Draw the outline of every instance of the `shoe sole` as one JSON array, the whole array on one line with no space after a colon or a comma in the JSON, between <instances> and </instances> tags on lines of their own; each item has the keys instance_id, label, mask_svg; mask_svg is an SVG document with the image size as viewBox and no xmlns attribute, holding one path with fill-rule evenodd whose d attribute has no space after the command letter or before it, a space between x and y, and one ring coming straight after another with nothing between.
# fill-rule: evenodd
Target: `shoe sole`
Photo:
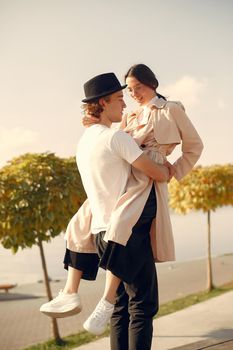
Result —
<instances>
[{"instance_id":1,"label":"shoe sole","mask_svg":"<svg viewBox=\"0 0 233 350\"><path fill-rule=\"evenodd\" d=\"M79 306L71 310L63 312L57 312L41 311L41 312L46 315L53 318L63 318L71 316L77 314L81 312L82 308L83 307Z\"/></svg>"},{"instance_id":2,"label":"shoe sole","mask_svg":"<svg viewBox=\"0 0 233 350\"><path fill-rule=\"evenodd\" d=\"M83 327L87 332L88 332L94 335L98 336L103 334L107 328L107 325L106 328L104 330L95 332L95 331L92 330L88 328L85 324L84 322Z\"/></svg>"}]
</instances>

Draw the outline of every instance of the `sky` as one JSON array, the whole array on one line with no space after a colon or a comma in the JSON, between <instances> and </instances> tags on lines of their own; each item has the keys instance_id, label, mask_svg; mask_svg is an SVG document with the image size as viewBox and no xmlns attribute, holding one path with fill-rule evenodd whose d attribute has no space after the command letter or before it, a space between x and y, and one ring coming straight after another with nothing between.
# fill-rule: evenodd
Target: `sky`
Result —
<instances>
[{"instance_id":1,"label":"sky","mask_svg":"<svg viewBox=\"0 0 233 350\"><path fill-rule=\"evenodd\" d=\"M84 98L83 85L87 80L98 74L114 71L123 84L125 74L131 65L138 63L147 64L155 73L159 81L158 91L171 100L180 101L184 104L187 113L201 136L205 147L198 164L204 165L232 163L233 137L233 122L231 106L233 99L232 83L233 79L233 2L228 0L126 0L84 0L0 0L0 167L13 157L29 152L55 152L58 156L75 156L76 146L84 130L81 124L81 99ZM137 108L126 93L125 98L129 111ZM178 157L179 148L173 157Z\"/></svg>"}]
</instances>

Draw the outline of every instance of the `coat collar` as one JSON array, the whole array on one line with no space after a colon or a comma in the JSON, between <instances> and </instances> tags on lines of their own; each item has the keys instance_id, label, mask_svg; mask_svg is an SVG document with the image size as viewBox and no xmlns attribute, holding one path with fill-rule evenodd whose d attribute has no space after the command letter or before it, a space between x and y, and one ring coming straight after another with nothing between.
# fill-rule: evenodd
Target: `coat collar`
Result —
<instances>
[{"instance_id":1,"label":"coat collar","mask_svg":"<svg viewBox=\"0 0 233 350\"><path fill-rule=\"evenodd\" d=\"M148 123L149 118L150 114L153 109L163 109L167 102L164 98L161 97L154 100L152 104L151 104L147 110L148 111L143 111L143 108L138 109L138 110L130 115L131 117L136 118L142 113L143 113L143 117L140 122L140 125L144 125Z\"/></svg>"},{"instance_id":2,"label":"coat collar","mask_svg":"<svg viewBox=\"0 0 233 350\"><path fill-rule=\"evenodd\" d=\"M133 114L136 118L142 113L143 113L143 116L140 122L140 125L144 125L148 123L149 117L151 113L152 110L157 109L163 109L167 102L165 99L161 98L158 98L153 101L153 103L145 110L142 109L144 108L140 108L137 112Z\"/></svg>"},{"instance_id":3,"label":"coat collar","mask_svg":"<svg viewBox=\"0 0 233 350\"><path fill-rule=\"evenodd\" d=\"M162 98L155 99L153 103L150 107L150 109L153 105L154 106L159 109L163 108L166 104L167 102L166 100L161 97Z\"/></svg>"}]
</instances>

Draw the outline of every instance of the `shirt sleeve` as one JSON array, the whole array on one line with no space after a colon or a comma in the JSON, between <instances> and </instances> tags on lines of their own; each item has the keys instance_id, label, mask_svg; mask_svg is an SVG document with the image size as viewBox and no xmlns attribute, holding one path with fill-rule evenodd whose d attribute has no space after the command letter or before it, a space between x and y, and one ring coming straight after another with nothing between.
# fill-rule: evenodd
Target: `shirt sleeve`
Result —
<instances>
[{"instance_id":1,"label":"shirt sleeve","mask_svg":"<svg viewBox=\"0 0 233 350\"><path fill-rule=\"evenodd\" d=\"M121 130L117 130L119 131L115 132L111 140L111 147L114 153L121 158L125 160L129 163L132 164L143 152L139 147L132 137L128 135L128 134Z\"/></svg>"}]
</instances>

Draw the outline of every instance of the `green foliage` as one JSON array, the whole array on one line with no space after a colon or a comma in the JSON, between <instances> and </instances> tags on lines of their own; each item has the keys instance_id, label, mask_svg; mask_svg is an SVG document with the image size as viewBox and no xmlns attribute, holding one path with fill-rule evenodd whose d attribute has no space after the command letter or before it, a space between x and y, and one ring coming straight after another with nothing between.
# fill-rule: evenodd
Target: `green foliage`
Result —
<instances>
[{"instance_id":1,"label":"green foliage","mask_svg":"<svg viewBox=\"0 0 233 350\"><path fill-rule=\"evenodd\" d=\"M74 158L62 159L56 156L52 153L44 153L40 154L28 154L15 158L0 170L0 241L5 248L11 248L15 253L20 246L22 249L38 243L38 240L47 241L56 236L66 229L67 224L69 220L83 202L85 198L85 193L82 186L81 181Z\"/></svg>"},{"instance_id":2,"label":"green foliage","mask_svg":"<svg viewBox=\"0 0 233 350\"><path fill-rule=\"evenodd\" d=\"M98 336L93 335L85 331L82 331L76 334L65 337L64 345L62 346L57 345L54 340L50 340L44 343L39 344L28 347L23 350L67 350L79 347L80 346L97 340L103 337L109 336L110 331L109 330L109 326L107 329L102 335Z\"/></svg>"},{"instance_id":3,"label":"green foliage","mask_svg":"<svg viewBox=\"0 0 233 350\"><path fill-rule=\"evenodd\" d=\"M192 210L201 210L205 212L210 211L222 206L233 205L233 164L227 164L225 165L216 165L205 167L200 166L195 168L179 182L173 179L169 185L170 207L176 211L184 214Z\"/></svg>"}]
</instances>

